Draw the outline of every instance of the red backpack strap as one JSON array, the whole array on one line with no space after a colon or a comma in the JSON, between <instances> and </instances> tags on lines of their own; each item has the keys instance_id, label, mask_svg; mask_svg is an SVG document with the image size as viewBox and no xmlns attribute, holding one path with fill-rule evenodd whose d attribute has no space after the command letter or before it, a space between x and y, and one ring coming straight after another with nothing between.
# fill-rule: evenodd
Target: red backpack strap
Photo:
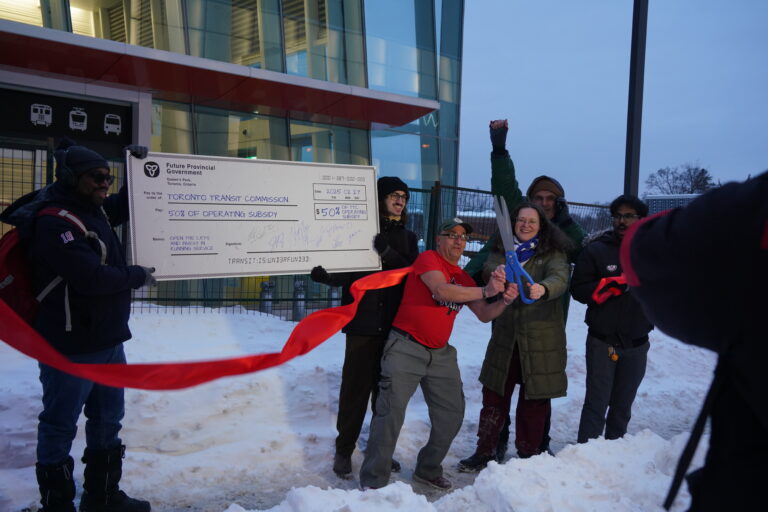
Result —
<instances>
[{"instance_id":1,"label":"red backpack strap","mask_svg":"<svg viewBox=\"0 0 768 512\"><path fill-rule=\"evenodd\" d=\"M100 240L97 233L88 230L83 222L78 217L68 210L56 207L47 207L40 210L37 214L37 216L54 216L62 218L80 229L84 235L88 238L94 239L99 245L100 249L101 262L102 266L106 263L107 253L106 245Z\"/></svg>"}]
</instances>

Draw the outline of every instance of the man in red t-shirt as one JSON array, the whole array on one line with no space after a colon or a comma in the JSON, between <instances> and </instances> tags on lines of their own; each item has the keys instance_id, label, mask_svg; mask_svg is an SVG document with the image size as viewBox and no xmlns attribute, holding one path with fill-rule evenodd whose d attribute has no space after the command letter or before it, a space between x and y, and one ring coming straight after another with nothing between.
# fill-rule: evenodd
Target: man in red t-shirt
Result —
<instances>
[{"instance_id":1,"label":"man in red t-shirt","mask_svg":"<svg viewBox=\"0 0 768 512\"><path fill-rule=\"evenodd\" d=\"M407 279L402 301L383 351L380 387L375 416L372 420L365 457L360 473L360 484L363 489L384 487L389 481L392 458L408 402L420 384L427 404L432 427L428 443L419 452L413 480L443 490L451 489L451 483L443 475L441 463L461 426L464 414L464 398L455 348L448 344L454 321L461 307L466 304L481 321L488 322L498 316L518 295L517 284L505 284L504 266L498 266L485 287L476 287L474 280L457 265L473 228L456 217L442 223L436 238L436 250L425 251L415 260Z\"/></svg>"}]
</instances>

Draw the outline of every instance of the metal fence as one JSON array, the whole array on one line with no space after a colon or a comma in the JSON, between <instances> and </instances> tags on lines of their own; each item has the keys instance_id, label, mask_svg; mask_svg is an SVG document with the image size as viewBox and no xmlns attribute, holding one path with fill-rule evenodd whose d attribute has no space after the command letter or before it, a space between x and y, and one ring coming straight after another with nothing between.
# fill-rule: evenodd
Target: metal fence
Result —
<instances>
[{"instance_id":1,"label":"metal fence","mask_svg":"<svg viewBox=\"0 0 768 512\"><path fill-rule=\"evenodd\" d=\"M158 283L157 287L135 291L134 310L146 312L158 311L183 312L214 311L272 314L284 319L297 321L311 312L340 304L340 289L315 283L306 275L291 275L239 278L171 281ZM466 188L442 186L438 184L431 189L410 189L407 228L416 233L420 251L433 248L436 229L442 219L457 216L474 227L473 237L467 245L467 250L460 264L464 265L483 245L496 229L492 192ZM611 222L607 206L570 202L569 209L572 216L589 234L607 229Z\"/></svg>"},{"instance_id":2,"label":"metal fence","mask_svg":"<svg viewBox=\"0 0 768 512\"><path fill-rule=\"evenodd\" d=\"M290 320L299 320L312 311L340 304L340 290L312 282L308 275L165 281L151 288L134 291L134 310L146 312L171 312L176 313L212 310L222 312L243 312L271 314ZM417 234L420 251L433 248L436 228L442 219L457 216L470 223L475 230L461 264L465 264L496 229L491 193L487 191L437 185L429 189L410 189L407 228ZM16 145L0 140L0 210L25 193L43 186L53 180L51 148L43 145ZM589 232L599 231L611 226L607 206L570 202L569 206L572 216ZM111 190L115 193L122 183L124 163L111 160L112 173L118 177ZM117 232L121 239L128 241L126 226ZM0 223L1 234L11 227Z\"/></svg>"}]
</instances>

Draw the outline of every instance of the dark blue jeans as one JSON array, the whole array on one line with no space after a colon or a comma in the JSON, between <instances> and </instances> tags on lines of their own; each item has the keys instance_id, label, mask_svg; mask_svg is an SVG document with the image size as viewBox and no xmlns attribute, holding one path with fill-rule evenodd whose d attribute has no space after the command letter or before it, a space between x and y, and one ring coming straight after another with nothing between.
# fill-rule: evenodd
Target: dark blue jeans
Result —
<instances>
[{"instance_id":1,"label":"dark blue jeans","mask_svg":"<svg viewBox=\"0 0 768 512\"><path fill-rule=\"evenodd\" d=\"M77 432L77 422L83 407L86 418L86 442L88 447L94 449L110 449L122 444L118 434L121 428L121 421L124 415L124 390L97 384L91 381L73 376L46 365L39 364L41 381L43 389L43 410L39 416L37 454L37 461L42 464L53 465L63 462L69 455L73 441ZM123 346L120 344L109 349L92 353L68 356L71 361L77 363L102 364L117 364L126 362Z\"/></svg>"}]
</instances>

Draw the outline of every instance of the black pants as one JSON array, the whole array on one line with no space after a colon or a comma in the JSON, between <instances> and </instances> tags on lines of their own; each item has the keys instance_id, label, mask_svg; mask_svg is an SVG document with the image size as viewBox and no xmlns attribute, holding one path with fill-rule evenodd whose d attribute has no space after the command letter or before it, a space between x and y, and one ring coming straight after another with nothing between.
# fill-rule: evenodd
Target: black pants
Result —
<instances>
[{"instance_id":1,"label":"black pants","mask_svg":"<svg viewBox=\"0 0 768 512\"><path fill-rule=\"evenodd\" d=\"M362 336L347 334L345 355L340 390L337 423L336 453L345 456L351 456L353 452L362 427L367 410L369 399L374 412L381 370L380 365L383 348L387 338L386 334L371 336Z\"/></svg>"},{"instance_id":2,"label":"black pants","mask_svg":"<svg viewBox=\"0 0 768 512\"><path fill-rule=\"evenodd\" d=\"M768 474L766 463L768 456L768 429L762 424L732 383L726 377L722 390L714 403L711 415L711 431L710 444L704 468L688 475L688 487L692 497L690 512L703 512L733 510L760 510L765 506L764 487Z\"/></svg>"}]
</instances>

